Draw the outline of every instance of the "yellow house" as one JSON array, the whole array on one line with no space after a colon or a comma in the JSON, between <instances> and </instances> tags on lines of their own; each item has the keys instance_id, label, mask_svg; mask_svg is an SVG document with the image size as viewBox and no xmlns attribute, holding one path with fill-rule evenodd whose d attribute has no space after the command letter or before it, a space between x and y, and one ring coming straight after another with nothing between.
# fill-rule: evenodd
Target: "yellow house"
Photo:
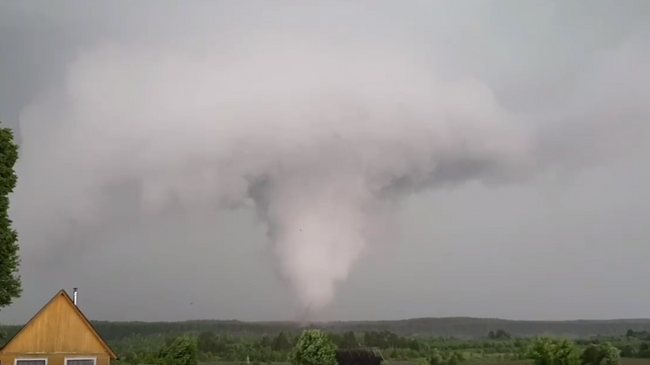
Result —
<instances>
[{"instance_id":1,"label":"yellow house","mask_svg":"<svg viewBox=\"0 0 650 365\"><path fill-rule=\"evenodd\" d=\"M117 356L101 337L65 291L61 290L12 338L0 349L0 365L109 365L111 360L116 360Z\"/></svg>"}]
</instances>

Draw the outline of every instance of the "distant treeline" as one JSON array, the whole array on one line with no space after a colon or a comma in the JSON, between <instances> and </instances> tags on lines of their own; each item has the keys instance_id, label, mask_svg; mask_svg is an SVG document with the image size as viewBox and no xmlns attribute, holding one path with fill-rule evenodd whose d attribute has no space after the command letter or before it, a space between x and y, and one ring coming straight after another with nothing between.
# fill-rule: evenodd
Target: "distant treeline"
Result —
<instances>
[{"instance_id":1,"label":"distant treeline","mask_svg":"<svg viewBox=\"0 0 650 365\"><path fill-rule=\"evenodd\" d=\"M414 361L423 365L453 365L462 363L530 360L530 347L536 342L535 336L546 335L576 339L570 344L578 351L584 351L591 346L613 346L617 354L625 358L650 358L650 320L586 321L544 322L465 318L427 318L398 321L364 322L336 322L310 326L324 330L329 341L339 348L355 348L370 347L380 349L387 360ZM286 362L302 331L310 327L288 322L249 323L237 321L206 321L179 322L93 322L96 328L120 356L122 365L152 363L167 349L175 348L175 341L191 339L196 342L197 360L205 362L224 361L268 363ZM20 326L7 326L0 328L10 336L19 330Z\"/></svg>"},{"instance_id":2,"label":"distant treeline","mask_svg":"<svg viewBox=\"0 0 650 365\"><path fill-rule=\"evenodd\" d=\"M515 337L527 337L545 334L574 338L584 338L597 335L610 336L625 335L629 331L642 333L650 330L650 319L611 320L541 321L522 321L460 317L428 318L388 321L330 322L310 326L314 328L319 328L331 333L342 333L351 331L355 333L389 331L401 336L418 337L418 336L431 337L450 336L462 338L484 338L490 331L503 330ZM143 336L158 334L171 335L190 332L208 332L218 334L231 334L241 336L273 336L281 332L295 334L301 332L305 327L292 322L248 322L236 321L203 320L199 321L169 322L123 322L93 321L94 326L106 340L118 340L136 334ZM10 335L16 332L21 326L4 326L0 328Z\"/></svg>"}]
</instances>

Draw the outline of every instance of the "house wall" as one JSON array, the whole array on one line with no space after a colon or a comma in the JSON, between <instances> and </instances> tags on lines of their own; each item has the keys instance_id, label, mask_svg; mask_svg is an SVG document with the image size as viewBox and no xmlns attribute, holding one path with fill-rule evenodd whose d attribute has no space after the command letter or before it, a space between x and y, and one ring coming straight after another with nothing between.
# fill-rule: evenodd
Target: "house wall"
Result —
<instances>
[{"instance_id":1,"label":"house wall","mask_svg":"<svg viewBox=\"0 0 650 365\"><path fill-rule=\"evenodd\" d=\"M104 355L107 351L103 345L76 310L73 305L64 295L59 295L14 338L2 349L1 354L8 354L48 353L52 354L61 353L74 353Z\"/></svg>"},{"instance_id":2,"label":"house wall","mask_svg":"<svg viewBox=\"0 0 650 365\"><path fill-rule=\"evenodd\" d=\"M88 354L76 353L64 354L60 353L50 354L44 354L0 354L0 365L14 365L16 359L38 359L47 358L47 365L65 365L65 358L96 358L96 365L110 365L110 358L108 354Z\"/></svg>"},{"instance_id":3,"label":"house wall","mask_svg":"<svg viewBox=\"0 0 650 365\"><path fill-rule=\"evenodd\" d=\"M46 365L65 365L65 359L96 359L95 365L110 365L111 352L107 348L75 306L65 292L61 291L13 338L0 351L0 365L15 365L15 359L47 359Z\"/></svg>"}]
</instances>

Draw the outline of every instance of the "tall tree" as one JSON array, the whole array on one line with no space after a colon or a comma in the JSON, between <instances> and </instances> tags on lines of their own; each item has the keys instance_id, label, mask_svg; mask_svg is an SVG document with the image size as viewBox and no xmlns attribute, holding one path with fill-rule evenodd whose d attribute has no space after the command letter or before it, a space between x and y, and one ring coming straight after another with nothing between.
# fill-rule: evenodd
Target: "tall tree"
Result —
<instances>
[{"instance_id":1,"label":"tall tree","mask_svg":"<svg viewBox=\"0 0 650 365\"><path fill-rule=\"evenodd\" d=\"M331 342L329 340L325 334L319 330L307 330L303 332L290 356L289 362L293 365L334 365L337 363L336 356L336 346Z\"/></svg>"},{"instance_id":2,"label":"tall tree","mask_svg":"<svg viewBox=\"0 0 650 365\"><path fill-rule=\"evenodd\" d=\"M196 365L198 362L197 358L198 356L197 339L187 335L183 335L178 337L177 337L168 345L167 345L161 349L157 363L167 365Z\"/></svg>"},{"instance_id":3,"label":"tall tree","mask_svg":"<svg viewBox=\"0 0 650 365\"><path fill-rule=\"evenodd\" d=\"M16 185L17 179L14 168L18 158L18 147L14 140L12 129L0 127L0 308L10 305L14 299L19 297L22 292L21 280L18 274L18 270L20 262L17 232L12 227L12 222L9 218L9 197Z\"/></svg>"}]
</instances>

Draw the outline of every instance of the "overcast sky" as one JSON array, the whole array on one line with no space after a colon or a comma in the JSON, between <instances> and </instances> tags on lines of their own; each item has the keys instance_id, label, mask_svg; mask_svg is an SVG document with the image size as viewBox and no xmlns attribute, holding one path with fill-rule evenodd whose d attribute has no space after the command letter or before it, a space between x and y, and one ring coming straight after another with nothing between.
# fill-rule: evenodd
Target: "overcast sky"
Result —
<instances>
[{"instance_id":1,"label":"overcast sky","mask_svg":"<svg viewBox=\"0 0 650 365\"><path fill-rule=\"evenodd\" d=\"M342 69L359 60L371 76L374 69L406 74L394 88L404 95L427 87L422 74L446 81L469 80L494 94L494 101L521 129L535 129L536 163L526 165L525 179L502 178L501 159L487 162L498 183L453 180L450 184L425 183L428 189L409 187L397 206L392 206L383 234L364 243L365 250L352 262L348 277L337 284L335 298L314 317L323 320L397 319L430 316L468 316L516 319L597 319L649 317L650 197L650 103L650 3L646 0L507 1L273 1L32 1L0 0L0 121L16 130L22 149L17 196L12 201L12 216L21 237L24 296L0 312L1 323L24 323L58 290L80 287L79 305L91 319L144 321L202 319L277 320L296 319L302 309L295 289L280 273L283 263L272 251L264 223L253 208L191 205L152 214L137 208L140 190L116 186L108 201L93 207L92 223L85 222L91 187L110 188L121 160L105 156L133 151L107 148L105 155L94 151L108 145L137 144L147 127L164 134L155 116L134 105L147 96L142 74L172 89L187 79L199 87L150 99L164 108L178 100L179 108L165 109L182 123L194 117L192 105L202 108L219 90L195 75L211 70L185 56L199 54L209 60L229 60L233 53L246 58L232 73L261 75L274 69L262 65L285 61L273 46L302 60L323 50ZM151 151L175 156L198 140L181 137ZM139 174L130 172L120 184L141 183ZM127 121L128 110L151 123ZM172 129L176 135L197 133L199 129ZM233 92L248 91L233 77ZM92 130L113 132L88 140ZM165 56L177 64L152 64ZM118 111L102 119L95 114L112 109ZM261 96L289 92L279 87ZM329 76L329 62L319 68ZM61 134L85 138L83 143ZM106 170L84 168L104 164ZM286 67L303 70L298 62ZM107 129L112 122L124 129ZM286 85L299 85L293 78Z\"/></svg>"}]
</instances>

